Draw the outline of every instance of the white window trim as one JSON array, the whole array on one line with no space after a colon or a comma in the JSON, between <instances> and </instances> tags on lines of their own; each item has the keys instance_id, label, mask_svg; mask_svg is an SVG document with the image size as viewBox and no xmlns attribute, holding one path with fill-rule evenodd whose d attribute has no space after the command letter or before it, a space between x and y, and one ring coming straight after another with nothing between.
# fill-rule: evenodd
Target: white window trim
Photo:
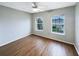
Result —
<instances>
[{"instance_id":1,"label":"white window trim","mask_svg":"<svg viewBox=\"0 0 79 59\"><path fill-rule=\"evenodd\" d=\"M35 19L35 30L38 31L43 31L44 27L43 28L42 30L37 29L37 23L38 25L37 20L38 18L42 18L41 19L43 22L43 17L37 17ZM42 24L43 24L43 23L42 22Z\"/></svg>"},{"instance_id":2,"label":"white window trim","mask_svg":"<svg viewBox=\"0 0 79 59\"><path fill-rule=\"evenodd\" d=\"M61 15L55 15L51 17L51 33L53 34L64 35L65 35L65 16L63 14L64 18L64 23L61 24L64 24L64 29L63 27L64 33L53 32L52 29L52 23L53 25L52 21L52 17L57 16L63 16Z\"/></svg>"}]
</instances>

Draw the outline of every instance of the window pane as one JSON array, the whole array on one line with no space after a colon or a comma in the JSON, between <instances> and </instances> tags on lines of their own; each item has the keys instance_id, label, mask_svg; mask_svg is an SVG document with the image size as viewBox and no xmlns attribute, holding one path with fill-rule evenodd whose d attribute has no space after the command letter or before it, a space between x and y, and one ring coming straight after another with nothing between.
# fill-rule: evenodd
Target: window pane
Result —
<instances>
[{"instance_id":1,"label":"window pane","mask_svg":"<svg viewBox=\"0 0 79 59\"><path fill-rule=\"evenodd\" d=\"M64 21L64 16L54 16L52 19L52 23L63 23Z\"/></svg>"},{"instance_id":2,"label":"window pane","mask_svg":"<svg viewBox=\"0 0 79 59\"><path fill-rule=\"evenodd\" d=\"M64 23L64 16L60 16L59 22L62 23Z\"/></svg>"},{"instance_id":3,"label":"window pane","mask_svg":"<svg viewBox=\"0 0 79 59\"><path fill-rule=\"evenodd\" d=\"M52 25L52 31L54 32L63 33L64 31L63 32L64 25Z\"/></svg>"},{"instance_id":4,"label":"window pane","mask_svg":"<svg viewBox=\"0 0 79 59\"><path fill-rule=\"evenodd\" d=\"M39 19L38 17L37 22L38 23L43 23L40 17Z\"/></svg>"},{"instance_id":5,"label":"window pane","mask_svg":"<svg viewBox=\"0 0 79 59\"><path fill-rule=\"evenodd\" d=\"M43 30L43 25L41 24L37 24L37 29L39 30Z\"/></svg>"},{"instance_id":6,"label":"window pane","mask_svg":"<svg viewBox=\"0 0 79 59\"><path fill-rule=\"evenodd\" d=\"M54 20L51 22L55 23L59 23L59 16L54 16L52 20Z\"/></svg>"},{"instance_id":7,"label":"window pane","mask_svg":"<svg viewBox=\"0 0 79 59\"><path fill-rule=\"evenodd\" d=\"M52 32L63 33L64 33L64 16L53 16L52 21Z\"/></svg>"},{"instance_id":8,"label":"window pane","mask_svg":"<svg viewBox=\"0 0 79 59\"><path fill-rule=\"evenodd\" d=\"M56 25L53 25L52 27L52 31L55 32L57 32Z\"/></svg>"}]
</instances>

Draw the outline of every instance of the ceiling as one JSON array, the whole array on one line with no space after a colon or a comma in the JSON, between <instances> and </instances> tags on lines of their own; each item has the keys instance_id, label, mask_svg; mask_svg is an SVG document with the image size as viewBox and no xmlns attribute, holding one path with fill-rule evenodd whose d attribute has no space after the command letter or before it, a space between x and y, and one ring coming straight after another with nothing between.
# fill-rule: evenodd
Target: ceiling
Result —
<instances>
[{"instance_id":1,"label":"ceiling","mask_svg":"<svg viewBox=\"0 0 79 59\"><path fill-rule=\"evenodd\" d=\"M32 2L0 2L0 6L1 5L15 9L27 12L32 13L34 13L44 11L56 9L70 6L73 6L77 3L75 2L37 2L37 5L40 10L38 11L33 11L32 4Z\"/></svg>"}]
</instances>

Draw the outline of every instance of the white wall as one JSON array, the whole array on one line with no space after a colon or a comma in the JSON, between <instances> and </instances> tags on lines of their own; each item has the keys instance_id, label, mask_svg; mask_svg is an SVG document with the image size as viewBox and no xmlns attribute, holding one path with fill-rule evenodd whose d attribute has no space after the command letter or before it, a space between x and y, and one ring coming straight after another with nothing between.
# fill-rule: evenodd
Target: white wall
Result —
<instances>
[{"instance_id":1,"label":"white wall","mask_svg":"<svg viewBox=\"0 0 79 59\"><path fill-rule=\"evenodd\" d=\"M69 7L59 9L46 12L36 13L32 15L32 21L33 19L32 26L32 30L33 28L32 33L33 34L34 34L46 37L60 41L61 41L72 44L74 43L75 36L74 32L75 34L75 7L73 6ZM62 15L62 13L65 17L65 35L59 35L51 33L51 16L58 15ZM35 31L35 18L40 16L43 17L44 23L44 31L40 32L42 31Z\"/></svg>"},{"instance_id":2,"label":"white wall","mask_svg":"<svg viewBox=\"0 0 79 59\"><path fill-rule=\"evenodd\" d=\"M27 13L19 11L9 8L1 6L0 7L0 46L4 45L8 43L16 40L20 38L24 37L28 35L30 35L31 29L31 15Z\"/></svg>"},{"instance_id":3,"label":"white wall","mask_svg":"<svg viewBox=\"0 0 79 59\"><path fill-rule=\"evenodd\" d=\"M75 9L76 13L75 15L76 15L75 19L76 17L75 21L76 19L75 24L75 30L76 28L75 33L75 47L78 53L79 56L79 4L78 2Z\"/></svg>"}]
</instances>

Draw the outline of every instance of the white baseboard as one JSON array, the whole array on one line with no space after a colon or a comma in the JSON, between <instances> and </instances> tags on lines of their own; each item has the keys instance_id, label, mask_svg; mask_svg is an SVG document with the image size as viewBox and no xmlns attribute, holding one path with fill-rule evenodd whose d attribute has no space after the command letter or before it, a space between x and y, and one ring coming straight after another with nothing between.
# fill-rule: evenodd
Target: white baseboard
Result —
<instances>
[{"instance_id":1,"label":"white baseboard","mask_svg":"<svg viewBox=\"0 0 79 59\"><path fill-rule=\"evenodd\" d=\"M27 36L31 35L32 34L28 34L25 36L23 36L12 40L2 44L0 44L0 47L8 44L20 39Z\"/></svg>"},{"instance_id":2,"label":"white baseboard","mask_svg":"<svg viewBox=\"0 0 79 59\"><path fill-rule=\"evenodd\" d=\"M68 41L60 40L56 39L45 36L44 36L37 34L33 34L35 35L48 38L53 40L65 43L69 44L74 45L74 43L66 42Z\"/></svg>"}]
</instances>

